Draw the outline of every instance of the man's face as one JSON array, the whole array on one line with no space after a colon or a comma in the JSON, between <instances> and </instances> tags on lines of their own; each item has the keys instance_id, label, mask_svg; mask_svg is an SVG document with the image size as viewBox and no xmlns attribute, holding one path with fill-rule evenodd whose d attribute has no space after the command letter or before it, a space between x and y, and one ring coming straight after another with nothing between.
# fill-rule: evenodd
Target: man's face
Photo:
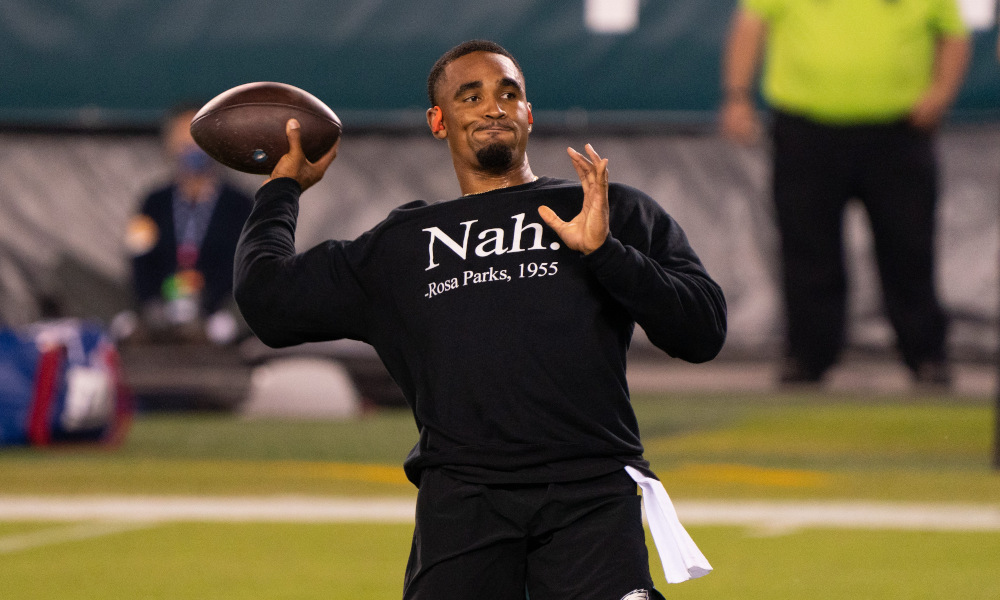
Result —
<instances>
[{"instance_id":1,"label":"man's face","mask_svg":"<svg viewBox=\"0 0 1000 600\"><path fill-rule=\"evenodd\" d=\"M167 153L171 156L176 156L197 146L190 132L190 124L196 113L195 111L188 111L179 114L172 118L164 131L164 143Z\"/></svg>"},{"instance_id":2,"label":"man's face","mask_svg":"<svg viewBox=\"0 0 1000 600\"><path fill-rule=\"evenodd\" d=\"M475 52L459 58L448 64L438 85L436 97L443 112L444 130L436 135L447 138L454 160L467 165L473 169L501 173L524 163L529 130L530 106L525 97L523 77L512 61L504 56L488 52Z\"/></svg>"},{"instance_id":3,"label":"man's face","mask_svg":"<svg viewBox=\"0 0 1000 600\"><path fill-rule=\"evenodd\" d=\"M181 177L213 176L215 172L215 163L195 142L190 132L190 124L197 111L189 111L176 115L167 126L164 132L164 143L166 151L173 164L175 174Z\"/></svg>"}]
</instances>

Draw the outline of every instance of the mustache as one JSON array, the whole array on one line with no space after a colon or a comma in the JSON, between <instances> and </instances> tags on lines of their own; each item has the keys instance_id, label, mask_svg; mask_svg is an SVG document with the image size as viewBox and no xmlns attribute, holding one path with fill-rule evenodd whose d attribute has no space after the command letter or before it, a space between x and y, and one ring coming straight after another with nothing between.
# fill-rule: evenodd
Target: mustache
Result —
<instances>
[{"instance_id":1,"label":"mustache","mask_svg":"<svg viewBox=\"0 0 1000 600\"><path fill-rule=\"evenodd\" d=\"M508 121L492 121L477 125L475 129L477 131L495 130L514 131L517 129Z\"/></svg>"}]
</instances>

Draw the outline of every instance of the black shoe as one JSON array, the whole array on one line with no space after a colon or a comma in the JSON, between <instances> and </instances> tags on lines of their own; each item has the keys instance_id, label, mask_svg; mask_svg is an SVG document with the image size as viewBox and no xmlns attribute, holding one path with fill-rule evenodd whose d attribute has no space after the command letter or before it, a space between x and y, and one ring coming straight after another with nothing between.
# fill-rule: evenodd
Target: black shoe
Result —
<instances>
[{"instance_id":1,"label":"black shoe","mask_svg":"<svg viewBox=\"0 0 1000 600\"><path fill-rule=\"evenodd\" d=\"M949 364L943 361L927 361L919 364L913 371L912 378L914 383L918 386L924 388L943 391L949 389L952 384L952 372Z\"/></svg>"},{"instance_id":2,"label":"black shoe","mask_svg":"<svg viewBox=\"0 0 1000 600\"><path fill-rule=\"evenodd\" d=\"M786 359L781 366L779 374L779 383L783 386L808 386L806 387L819 386L822 382L824 373L824 369L808 368L799 361L794 359Z\"/></svg>"}]
</instances>

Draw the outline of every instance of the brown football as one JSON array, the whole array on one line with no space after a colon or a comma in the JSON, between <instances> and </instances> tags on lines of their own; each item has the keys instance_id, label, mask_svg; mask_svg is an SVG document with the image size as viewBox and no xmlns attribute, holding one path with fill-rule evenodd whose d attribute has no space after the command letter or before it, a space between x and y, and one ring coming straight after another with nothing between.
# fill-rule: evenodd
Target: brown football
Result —
<instances>
[{"instance_id":1,"label":"brown football","mask_svg":"<svg viewBox=\"0 0 1000 600\"><path fill-rule=\"evenodd\" d=\"M278 161L289 149L285 128L288 119L293 118L299 120L303 151L308 160L315 161L324 155L340 137L342 129L341 121L329 107L313 95L299 88L287 84L274 82L253 82L232 88L218 95L203 106L191 121L190 132L196 143L216 161L241 172L269 175Z\"/></svg>"}]
</instances>

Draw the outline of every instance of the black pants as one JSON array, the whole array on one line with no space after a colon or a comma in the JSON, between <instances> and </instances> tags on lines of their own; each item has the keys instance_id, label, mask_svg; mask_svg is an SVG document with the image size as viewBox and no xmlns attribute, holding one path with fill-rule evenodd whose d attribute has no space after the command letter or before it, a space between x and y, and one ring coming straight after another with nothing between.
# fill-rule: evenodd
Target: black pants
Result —
<instances>
[{"instance_id":1,"label":"black pants","mask_svg":"<svg viewBox=\"0 0 1000 600\"><path fill-rule=\"evenodd\" d=\"M483 485L460 481L436 468L423 473L418 497L413 545L406 572L404 595L405 600L525 600L527 594L531 600L620 600L636 590L647 590L650 600L663 597L653 590L636 485L624 470L593 479L566 483L531 485Z\"/></svg>"},{"instance_id":2,"label":"black pants","mask_svg":"<svg viewBox=\"0 0 1000 600\"><path fill-rule=\"evenodd\" d=\"M800 362L802 366L819 374L835 363L844 343L847 289L842 236L845 204L854 197L862 201L872 227L885 311L897 335L897 345L906 365L915 370L921 362L943 360L947 321L937 299L934 286L934 242L937 193L937 168L932 136L903 122L884 125L829 126L780 112L774 117L773 191L782 246L784 296L787 314L787 356Z\"/></svg>"}]
</instances>

